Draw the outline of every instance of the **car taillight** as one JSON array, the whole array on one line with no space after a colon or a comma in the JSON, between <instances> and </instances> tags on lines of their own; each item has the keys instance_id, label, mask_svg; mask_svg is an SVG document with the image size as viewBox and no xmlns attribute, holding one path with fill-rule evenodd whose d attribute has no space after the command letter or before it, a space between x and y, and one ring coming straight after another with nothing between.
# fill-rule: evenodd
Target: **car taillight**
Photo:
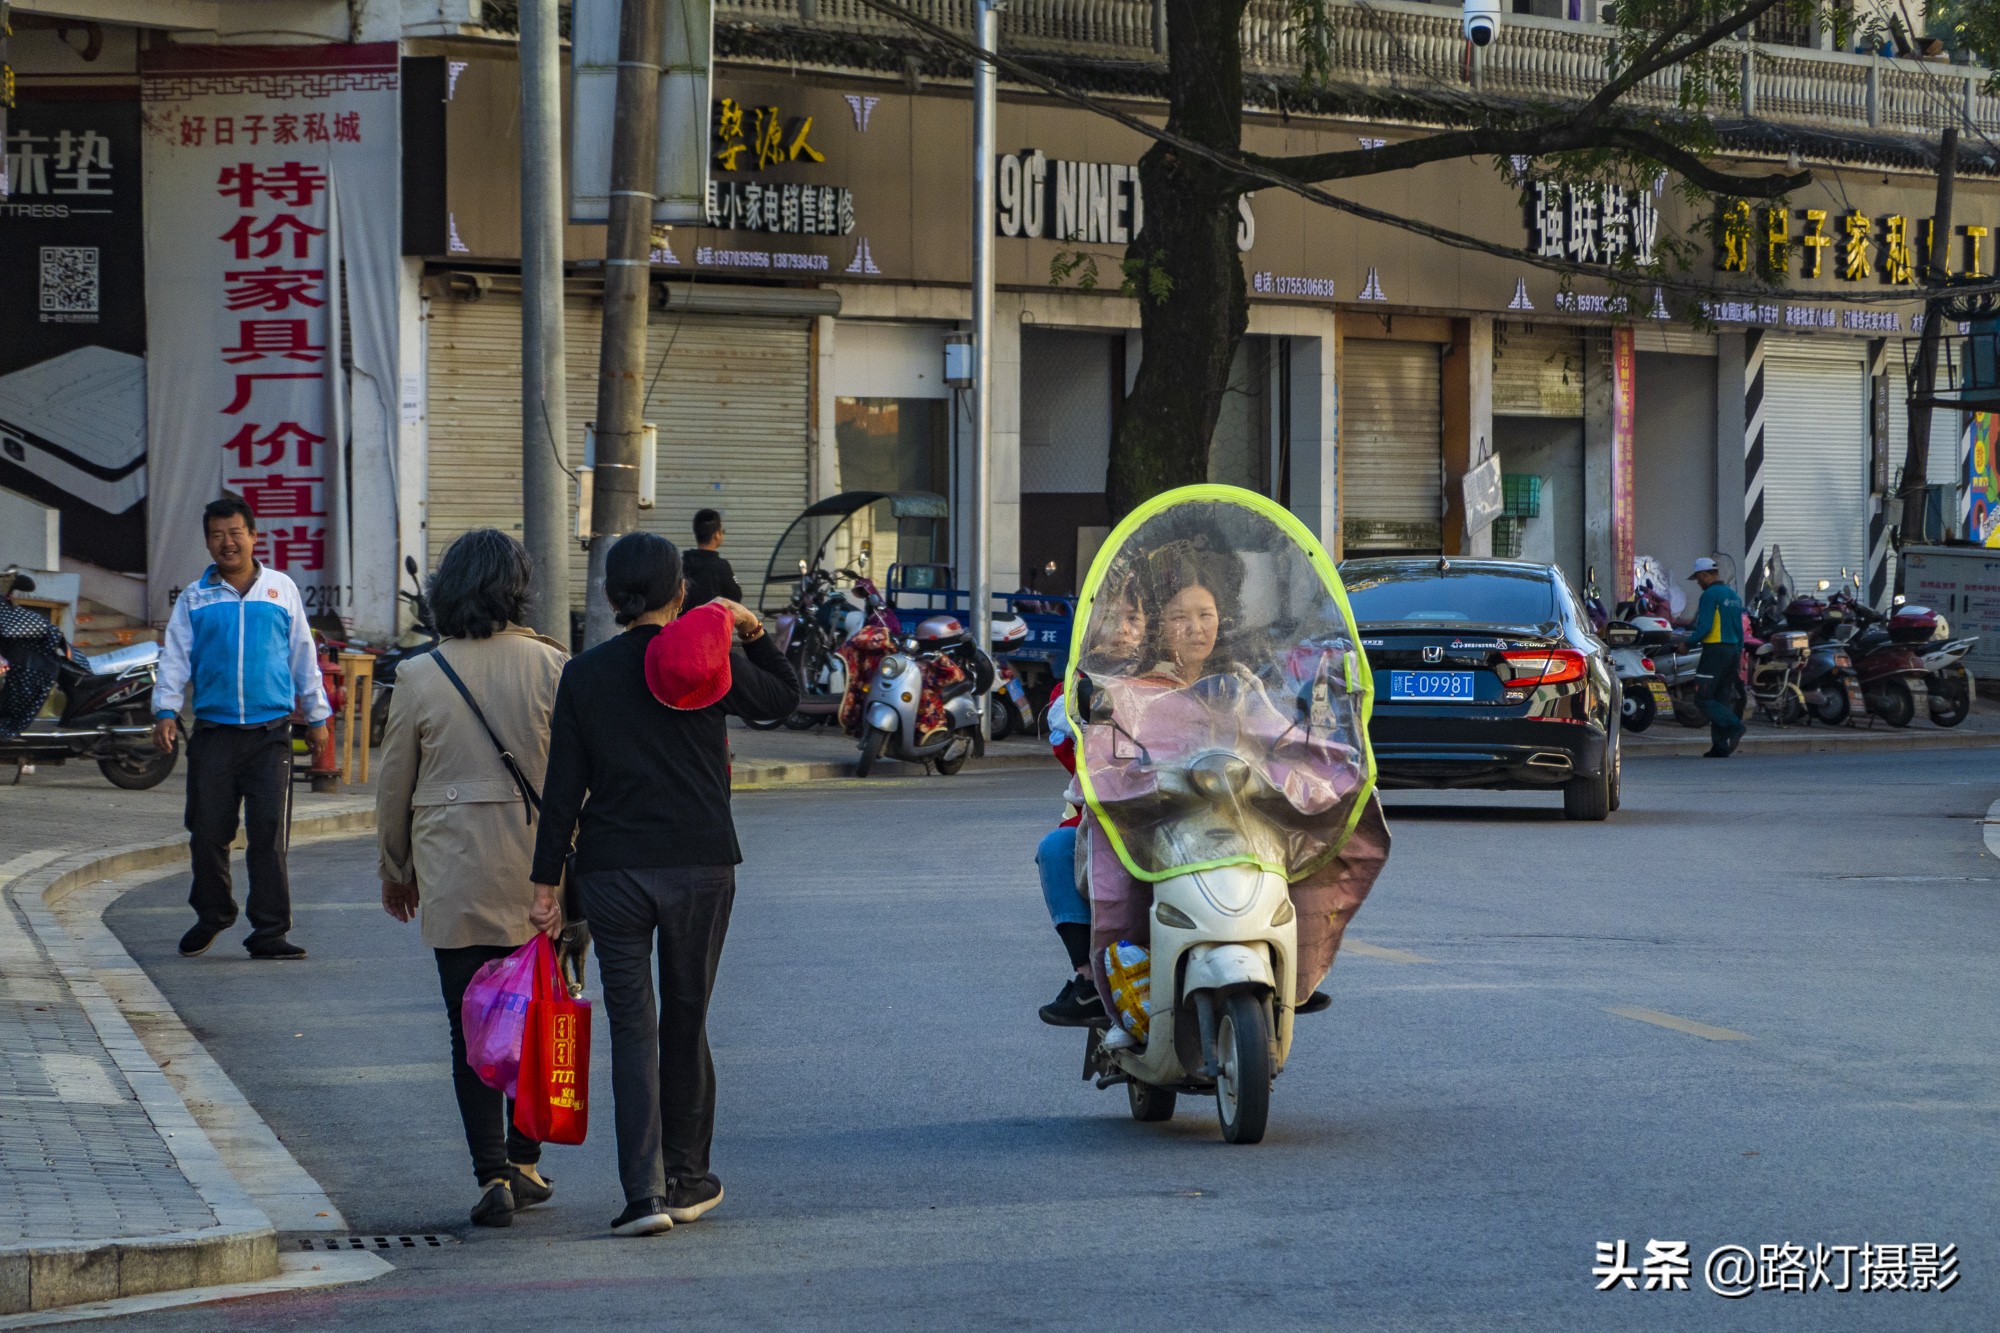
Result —
<instances>
[{"instance_id":1,"label":"car taillight","mask_svg":"<svg viewBox=\"0 0 2000 1333\"><path fill-rule=\"evenodd\" d=\"M1506 683L1509 689L1563 683L1580 679L1585 675L1586 661L1583 652L1570 648L1520 649L1504 650L1501 655L1510 668L1510 677Z\"/></svg>"}]
</instances>

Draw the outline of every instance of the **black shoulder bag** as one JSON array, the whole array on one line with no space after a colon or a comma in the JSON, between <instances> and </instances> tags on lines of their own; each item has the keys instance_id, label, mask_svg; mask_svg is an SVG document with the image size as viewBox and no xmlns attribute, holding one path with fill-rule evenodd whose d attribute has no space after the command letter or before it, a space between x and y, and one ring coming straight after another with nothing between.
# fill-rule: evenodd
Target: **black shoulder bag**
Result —
<instances>
[{"instance_id":1,"label":"black shoulder bag","mask_svg":"<svg viewBox=\"0 0 2000 1333\"><path fill-rule=\"evenodd\" d=\"M522 795L525 821L532 825L541 805L540 794L527 778L517 759L500 739L467 687L440 650L433 650L429 656L437 663L447 679L467 704L494 746L503 765L511 775ZM562 891L565 922L582 923L585 919L573 866L574 852L566 855Z\"/></svg>"}]
</instances>

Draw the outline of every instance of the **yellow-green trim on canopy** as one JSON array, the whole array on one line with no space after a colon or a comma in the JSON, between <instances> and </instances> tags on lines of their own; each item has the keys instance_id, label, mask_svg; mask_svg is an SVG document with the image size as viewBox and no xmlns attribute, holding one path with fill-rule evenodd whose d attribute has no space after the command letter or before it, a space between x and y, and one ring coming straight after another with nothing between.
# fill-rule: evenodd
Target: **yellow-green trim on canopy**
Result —
<instances>
[{"instance_id":1,"label":"yellow-green trim on canopy","mask_svg":"<svg viewBox=\"0 0 2000 1333\"><path fill-rule=\"evenodd\" d=\"M1087 803L1127 871L1142 881L1153 882L1230 865L1250 864L1293 879L1312 871L1344 847L1375 790L1377 771L1369 733L1374 695L1373 672L1366 659L1348 599L1333 560L1309 527L1275 500L1241 488L1217 484L1200 484L1167 491L1140 504L1115 526L1096 553L1074 611L1072 643L1064 683L1064 699L1075 700L1078 667L1086 648L1085 637L1097 595L1112 563L1134 531L1162 511L1188 502L1217 502L1235 505L1264 517L1290 536L1304 551L1340 611L1349 640L1360 655L1361 741L1366 777L1354 795L1348 821L1329 851L1295 876L1285 866L1268 864L1245 855L1181 866L1163 872L1147 871L1135 862L1113 822L1105 816L1080 752L1075 775ZM1074 724L1080 741L1087 719L1078 718Z\"/></svg>"}]
</instances>

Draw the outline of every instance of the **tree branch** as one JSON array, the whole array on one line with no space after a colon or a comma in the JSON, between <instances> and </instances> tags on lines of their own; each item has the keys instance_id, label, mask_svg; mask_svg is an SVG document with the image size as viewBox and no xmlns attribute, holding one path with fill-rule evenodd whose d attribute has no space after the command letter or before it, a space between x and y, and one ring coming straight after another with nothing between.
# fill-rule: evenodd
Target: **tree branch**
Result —
<instances>
[{"instance_id":1,"label":"tree branch","mask_svg":"<svg viewBox=\"0 0 2000 1333\"><path fill-rule=\"evenodd\" d=\"M1701 32L1680 45L1668 48L1667 44L1691 23L1698 10L1694 4L1689 4L1680 21L1664 29L1639 54L1632 65L1612 79L1585 105L1581 114L1587 118L1603 113L1628 91L1656 73L1683 63L1746 27L1778 4L1781 0L1751 0L1748 4L1719 19Z\"/></svg>"},{"instance_id":2,"label":"tree branch","mask_svg":"<svg viewBox=\"0 0 2000 1333\"><path fill-rule=\"evenodd\" d=\"M1375 148L1286 157L1244 154L1244 162L1304 182L1350 179L1408 169L1439 161L1475 156L1506 157L1521 156L1538 157L1573 151L1616 149L1638 153L1675 169L1706 191L1738 197L1775 197L1803 187L1811 181L1809 172L1746 176L1718 170L1693 151L1654 130L1622 117L1612 120L1576 121L1511 128L1482 128L1433 134Z\"/></svg>"}]
</instances>

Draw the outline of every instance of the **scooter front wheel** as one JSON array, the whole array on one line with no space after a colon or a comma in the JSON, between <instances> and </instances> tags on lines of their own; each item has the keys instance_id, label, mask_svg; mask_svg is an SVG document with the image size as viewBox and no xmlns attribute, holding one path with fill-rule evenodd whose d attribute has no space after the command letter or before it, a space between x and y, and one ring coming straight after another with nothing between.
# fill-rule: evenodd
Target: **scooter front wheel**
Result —
<instances>
[{"instance_id":1,"label":"scooter front wheel","mask_svg":"<svg viewBox=\"0 0 2000 1333\"><path fill-rule=\"evenodd\" d=\"M863 740L857 766L857 776L866 778L874 764L883 754L888 738L888 733L870 727Z\"/></svg>"},{"instance_id":2,"label":"scooter front wheel","mask_svg":"<svg viewBox=\"0 0 2000 1333\"><path fill-rule=\"evenodd\" d=\"M1272 1082L1271 1040L1266 1009L1260 996L1240 991L1227 999L1220 1016L1215 1049L1220 1070L1215 1091L1222 1137L1231 1144L1255 1144L1263 1138L1268 1119Z\"/></svg>"},{"instance_id":3,"label":"scooter front wheel","mask_svg":"<svg viewBox=\"0 0 2000 1333\"><path fill-rule=\"evenodd\" d=\"M1127 1083L1128 1101L1133 1119L1141 1122L1156 1123L1171 1120L1176 1108L1177 1094L1175 1089L1148 1084L1135 1079Z\"/></svg>"}]
</instances>

